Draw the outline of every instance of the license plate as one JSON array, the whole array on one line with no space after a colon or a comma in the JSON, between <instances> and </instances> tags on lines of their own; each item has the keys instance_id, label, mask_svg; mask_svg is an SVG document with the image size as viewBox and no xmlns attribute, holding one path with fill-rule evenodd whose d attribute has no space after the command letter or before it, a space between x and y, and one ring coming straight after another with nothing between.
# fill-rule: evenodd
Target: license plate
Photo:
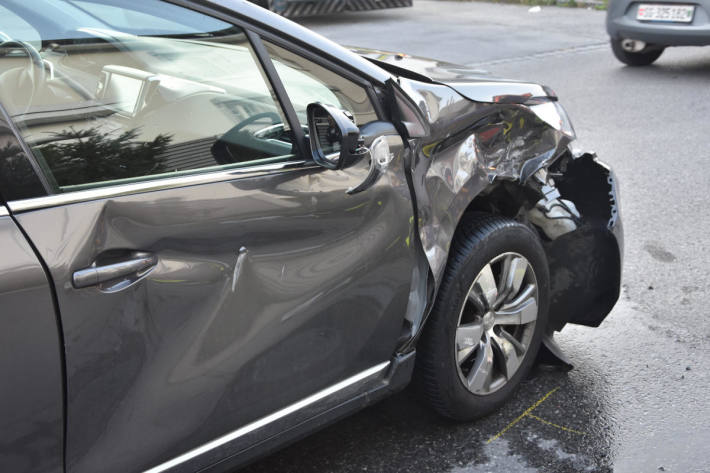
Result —
<instances>
[{"instance_id":1,"label":"license plate","mask_svg":"<svg viewBox=\"0 0 710 473\"><path fill-rule=\"evenodd\" d=\"M639 4L636 20L651 21L681 22L690 23L693 18L695 6L691 5L650 4Z\"/></svg>"}]
</instances>

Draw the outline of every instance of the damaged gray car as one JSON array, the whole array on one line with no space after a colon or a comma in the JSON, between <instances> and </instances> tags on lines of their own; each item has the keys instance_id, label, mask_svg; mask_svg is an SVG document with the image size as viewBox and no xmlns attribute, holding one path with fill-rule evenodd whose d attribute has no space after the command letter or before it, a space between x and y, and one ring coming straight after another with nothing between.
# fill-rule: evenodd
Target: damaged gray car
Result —
<instances>
[{"instance_id":1,"label":"damaged gray car","mask_svg":"<svg viewBox=\"0 0 710 473\"><path fill-rule=\"evenodd\" d=\"M552 335L569 323L598 326L619 298L622 234L614 174L592 154L575 150L573 126L552 90L536 84L493 80L455 66L396 54L347 50L277 15L247 2L171 0L5 0L0 8L0 346L0 416L0 470L18 472L224 471L243 464L413 383L440 414L458 420L473 420L501 406L529 371L540 348L561 357Z\"/></svg>"}]
</instances>

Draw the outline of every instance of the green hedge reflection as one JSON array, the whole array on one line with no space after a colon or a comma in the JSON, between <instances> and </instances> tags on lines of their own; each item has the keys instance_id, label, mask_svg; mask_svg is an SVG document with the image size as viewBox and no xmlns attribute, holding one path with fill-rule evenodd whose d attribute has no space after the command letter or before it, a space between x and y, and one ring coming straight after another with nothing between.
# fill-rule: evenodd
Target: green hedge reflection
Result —
<instances>
[{"instance_id":1,"label":"green hedge reflection","mask_svg":"<svg viewBox=\"0 0 710 473\"><path fill-rule=\"evenodd\" d=\"M45 194L45 189L41 183L23 149L15 142L13 137L0 148L0 190L2 191L3 197L9 200L16 200L41 196ZM4 132L0 129L0 142L7 140L9 135L9 131Z\"/></svg>"},{"instance_id":2,"label":"green hedge reflection","mask_svg":"<svg viewBox=\"0 0 710 473\"><path fill-rule=\"evenodd\" d=\"M159 134L151 141L136 141L139 132L135 129L126 131L118 135L108 132L102 132L96 128L81 130L71 128L54 134L52 142L35 148L44 159L58 186L67 186L143 176L160 173L166 171L164 152L172 139L171 135Z\"/></svg>"}]
</instances>

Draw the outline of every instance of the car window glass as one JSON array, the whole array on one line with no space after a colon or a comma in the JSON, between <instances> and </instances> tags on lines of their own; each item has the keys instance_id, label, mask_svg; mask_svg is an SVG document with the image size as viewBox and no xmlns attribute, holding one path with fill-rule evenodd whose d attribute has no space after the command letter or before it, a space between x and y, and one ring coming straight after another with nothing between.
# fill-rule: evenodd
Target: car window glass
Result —
<instances>
[{"instance_id":1,"label":"car window glass","mask_svg":"<svg viewBox=\"0 0 710 473\"><path fill-rule=\"evenodd\" d=\"M365 88L317 64L265 40L264 43L298 116L300 123L305 126L307 122L306 110L309 103L318 102L338 107L352 115L357 126L377 120L377 115Z\"/></svg>"},{"instance_id":2,"label":"car window glass","mask_svg":"<svg viewBox=\"0 0 710 473\"><path fill-rule=\"evenodd\" d=\"M189 11L172 4L139 0L127 0L114 4L84 0L71 0L72 4L87 13L96 17L113 28L128 32L135 32L139 34L174 34L197 34L229 28L229 24L196 12Z\"/></svg>"},{"instance_id":3,"label":"car window glass","mask_svg":"<svg viewBox=\"0 0 710 473\"><path fill-rule=\"evenodd\" d=\"M30 42L37 48L40 44L40 37L39 32L35 29L21 17L12 12L2 5L0 5L0 18L2 18L2 28L0 28L0 42L15 40Z\"/></svg>"},{"instance_id":4,"label":"car window glass","mask_svg":"<svg viewBox=\"0 0 710 473\"><path fill-rule=\"evenodd\" d=\"M151 179L277 162L293 158L295 140L268 82L243 31L237 27L158 0L128 2L141 18L124 31L115 14L120 0L79 1L51 0L25 3L13 9L15 0L8 0L8 8L29 24L35 23L42 41L40 47L10 39L0 49L0 101L15 123L56 193ZM10 21L3 15L0 19L0 30L8 34ZM74 3L95 8L73 14Z\"/></svg>"}]
</instances>

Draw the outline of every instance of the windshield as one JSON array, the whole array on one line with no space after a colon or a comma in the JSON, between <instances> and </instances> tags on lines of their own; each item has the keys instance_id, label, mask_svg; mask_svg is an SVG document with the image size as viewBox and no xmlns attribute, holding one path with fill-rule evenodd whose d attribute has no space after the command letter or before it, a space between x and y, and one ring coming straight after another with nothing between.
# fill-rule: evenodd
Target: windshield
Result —
<instances>
[{"instance_id":1,"label":"windshield","mask_svg":"<svg viewBox=\"0 0 710 473\"><path fill-rule=\"evenodd\" d=\"M32 30L24 28L20 31L15 27L11 32L14 39L33 40L39 32L42 41L76 39L76 33L85 28L109 29L141 36L212 36L222 34L232 28L230 24L169 3L147 0L47 0L28 2L21 0L3 0L4 8L15 15L8 15L8 22L3 21L3 28L12 28L20 17L22 25L30 25Z\"/></svg>"}]
</instances>

